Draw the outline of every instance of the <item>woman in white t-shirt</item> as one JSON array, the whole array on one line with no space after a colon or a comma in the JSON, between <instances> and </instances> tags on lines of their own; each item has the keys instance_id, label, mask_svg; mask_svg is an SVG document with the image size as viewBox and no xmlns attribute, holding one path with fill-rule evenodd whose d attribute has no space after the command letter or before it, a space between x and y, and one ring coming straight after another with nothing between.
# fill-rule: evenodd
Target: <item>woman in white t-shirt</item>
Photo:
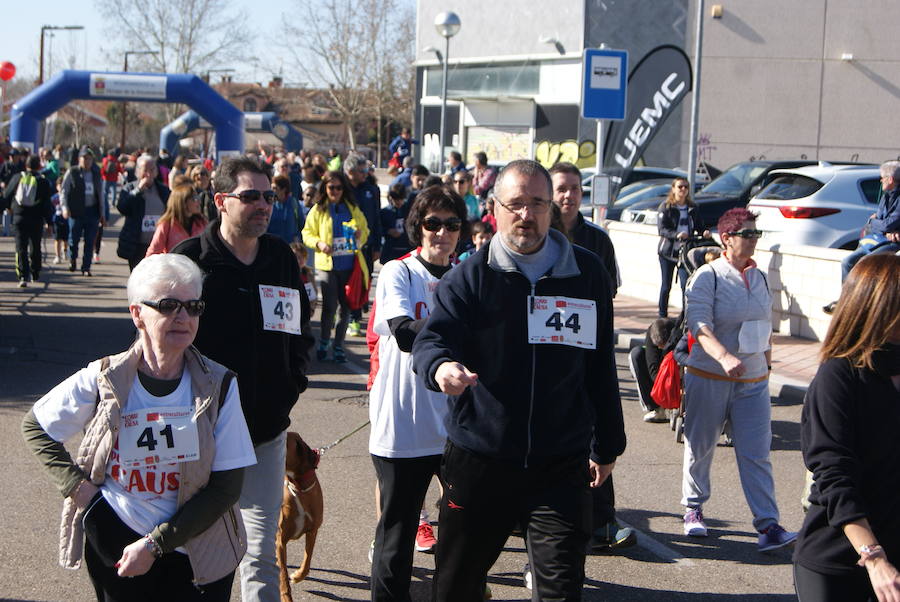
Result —
<instances>
[{"instance_id":1,"label":"woman in white t-shirt","mask_svg":"<svg viewBox=\"0 0 900 602\"><path fill-rule=\"evenodd\" d=\"M411 350L416 335L428 318L439 279L451 269L451 258L466 222L467 211L465 203L459 195L441 186L432 186L419 194L408 215L405 228L417 249L403 257L387 262L379 274L374 308L369 327L378 337L372 360L377 369L369 396L371 428L369 447L377 477L381 513L377 524L373 551L371 588L373 600L409 600L413 550L434 546L434 538L427 520L420 520L420 511L433 475L438 475L446 436L444 419L448 410L446 395L428 390L422 378L413 372Z\"/></svg>"},{"instance_id":2,"label":"woman in white t-shirt","mask_svg":"<svg viewBox=\"0 0 900 602\"><path fill-rule=\"evenodd\" d=\"M24 437L65 497L60 538L60 563L67 568L78 568L83 554L98 600L229 600L234 571L246 549L246 537L237 504L243 480L243 468L256 462L233 373L205 357L192 346L204 304L201 299L202 275L196 264L182 255L160 254L144 259L130 275L127 286L130 312L139 336L128 351L93 362L58 385L36 403L23 422ZM74 462L62 443L85 431Z\"/></svg>"}]
</instances>

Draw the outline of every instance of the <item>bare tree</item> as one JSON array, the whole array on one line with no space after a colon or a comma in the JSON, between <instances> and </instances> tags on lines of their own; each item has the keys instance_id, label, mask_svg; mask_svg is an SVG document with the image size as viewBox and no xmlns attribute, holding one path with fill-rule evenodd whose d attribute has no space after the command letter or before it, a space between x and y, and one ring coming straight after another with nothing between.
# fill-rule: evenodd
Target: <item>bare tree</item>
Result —
<instances>
[{"instance_id":1,"label":"bare tree","mask_svg":"<svg viewBox=\"0 0 900 602\"><path fill-rule=\"evenodd\" d=\"M396 0L371 0L365 4L365 12L360 11L361 4L350 0L296 0L298 11L306 17L300 21L305 25L292 25L299 20L285 16L287 38L296 42L290 47L300 71L313 87L327 87L335 109L345 123L350 146L356 147L355 126L364 118L380 111L372 103L380 103L384 95L372 94L381 87L378 64L395 59L397 50L391 41L395 39L394 15L398 13Z\"/></svg>"},{"instance_id":2,"label":"bare tree","mask_svg":"<svg viewBox=\"0 0 900 602\"><path fill-rule=\"evenodd\" d=\"M95 0L96 9L103 15L107 37L111 47L107 54L110 59L116 62L123 59L125 51L155 51L154 55L142 55L133 59L135 68L148 67L152 70L168 73L191 73L202 74L207 70L244 57L251 37L247 25L248 19L242 10L236 9L232 0ZM173 117L177 108L173 107L166 112L171 112Z\"/></svg>"}]
</instances>

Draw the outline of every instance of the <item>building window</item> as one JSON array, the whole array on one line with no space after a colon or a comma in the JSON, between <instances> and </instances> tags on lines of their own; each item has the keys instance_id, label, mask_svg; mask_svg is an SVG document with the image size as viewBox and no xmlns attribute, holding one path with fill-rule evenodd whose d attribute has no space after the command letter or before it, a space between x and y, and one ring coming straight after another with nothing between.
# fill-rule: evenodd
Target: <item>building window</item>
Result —
<instances>
[{"instance_id":1,"label":"building window","mask_svg":"<svg viewBox=\"0 0 900 602\"><path fill-rule=\"evenodd\" d=\"M491 97L515 95L531 95L539 93L539 64L534 62L508 64L451 65L448 72L448 96L481 97ZM442 74L442 66L435 66L427 68L426 81L426 96L441 96Z\"/></svg>"},{"instance_id":2,"label":"building window","mask_svg":"<svg viewBox=\"0 0 900 602\"><path fill-rule=\"evenodd\" d=\"M257 112L257 102L255 98L245 98L243 105L243 110L246 112Z\"/></svg>"}]
</instances>

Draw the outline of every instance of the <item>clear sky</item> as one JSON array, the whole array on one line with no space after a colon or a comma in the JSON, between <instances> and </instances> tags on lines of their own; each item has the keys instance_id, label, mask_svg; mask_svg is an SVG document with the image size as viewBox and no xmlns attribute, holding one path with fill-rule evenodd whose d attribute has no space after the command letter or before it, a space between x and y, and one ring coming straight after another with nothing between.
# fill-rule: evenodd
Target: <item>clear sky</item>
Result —
<instances>
[{"instance_id":1,"label":"clear sky","mask_svg":"<svg viewBox=\"0 0 900 602\"><path fill-rule=\"evenodd\" d=\"M85 26L83 31L55 31L50 39L48 31L45 38L45 80L56 71L66 68L108 70L121 70L124 56L108 57L103 52L104 22L91 0L46 0L27 7L19 2L15 8L7 5L0 23L0 61L11 61L17 68L17 77L37 78L41 25L60 26L77 25ZM280 32L282 15L288 8L297 5L291 0L271 0L260 5L250 0L235 0L235 6L246 7L250 20L248 27L257 32ZM236 70L234 77L236 81L257 81L266 84L275 70L281 69L281 63L272 60L273 46L258 43L259 47L249 54L268 58L264 62L222 65ZM285 62L284 69L286 82L291 83L290 65ZM256 35L256 40L271 40L272 36ZM289 52L277 52L287 60L291 61Z\"/></svg>"}]
</instances>

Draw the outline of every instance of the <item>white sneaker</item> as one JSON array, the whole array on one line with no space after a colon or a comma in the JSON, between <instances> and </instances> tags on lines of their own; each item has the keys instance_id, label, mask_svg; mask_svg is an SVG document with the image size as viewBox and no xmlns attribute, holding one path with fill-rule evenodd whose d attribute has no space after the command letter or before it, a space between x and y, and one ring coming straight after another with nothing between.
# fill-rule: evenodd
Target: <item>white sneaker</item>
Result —
<instances>
[{"instance_id":1,"label":"white sneaker","mask_svg":"<svg viewBox=\"0 0 900 602\"><path fill-rule=\"evenodd\" d=\"M706 537L708 533L707 528L703 520L702 510L699 508L689 508L684 517L684 534L693 537Z\"/></svg>"},{"instance_id":2,"label":"white sneaker","mask_svg":"<svg viewBox=\"0 0 900 602\"><path fill-rule=\"evenodd\" d=\"M61 258L58 256L56 256L53 261L52 263L54 264L58 264L61 262Z\"/></svg>"},{"instance_id":3,"label":"white sneaker","mask_svg":"<svg viewBox=\"0 0 900 602\"><path fill-rule=\"evenodd\" d=\"M663 408L658 408L648 412L644 414L643 421L649 423L661 423L668 422L668 418L666 412Z\"/></svg>"},{"instance_id":4,"label":"white sneaker","mask_svg":"<svg viewBox=\"0 0 900 602\"><path fill-rule=\"evenodd\" d=\"M529 563L526 563L523 569L523 573L524 585L530 592L533 588L533 584L532 571Z\"/></svg>"}]
</instances>

